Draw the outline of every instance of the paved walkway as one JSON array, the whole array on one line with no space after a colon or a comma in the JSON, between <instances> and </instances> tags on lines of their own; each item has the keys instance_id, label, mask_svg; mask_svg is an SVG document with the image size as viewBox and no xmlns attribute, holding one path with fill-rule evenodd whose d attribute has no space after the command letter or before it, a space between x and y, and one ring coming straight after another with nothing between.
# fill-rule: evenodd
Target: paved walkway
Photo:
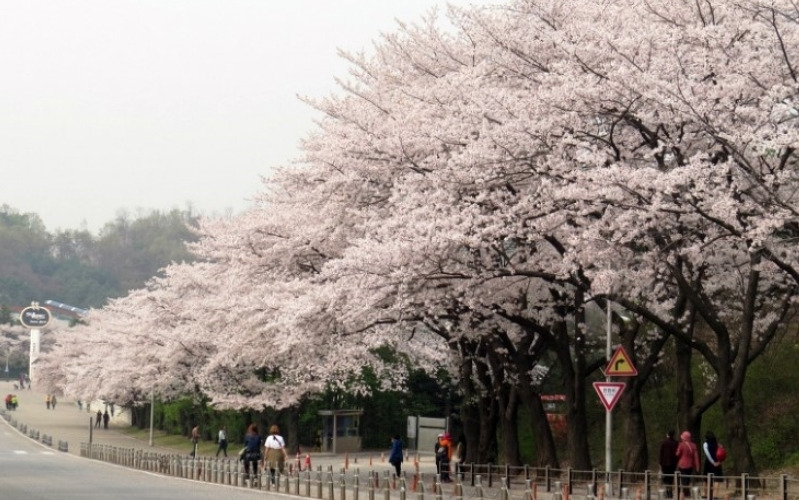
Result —
<instances>
[{"instance_id":1,"label":"paved walkway","mask_svg":"<svg viewBox=\"0 0 799 500\"><path fill-rule=\"evenodd\" d=\"M80 456L80 443L88 443L91 437L93 443L125 448L140 448L165 453L175 453L174 449L155 447L150 447L148 443L128 436L121 432L112 424L106 429L92 427L94 413L87 412L85 406L81 411L73 399L59 398L55 409L47 410L45 402L45 395L35 390L25 390L14 389L13 382L0 382L0 395L4 398L7 393L17 394L19 403L16 410L7 412L8 415L19 423L26 425L29 431L33 429L52 437L53 448L57 448L58 441L66 441L68 445L68 453Z\"/></svg>"},{"instance_id":2,"label":"paved walkway","mask_svg":"<svg viewBox=\"0 0 799 500\"><path fill-rule=\"evenodd\" d=\"M149 445L147 441L131 437L121 432L118 424L110 423L109 429L93 428L93 413L86 412L86 407L80 410L73 399L59 398L55 409L47 410L45 402L45 395L35 390L21 390L13 388L13 382L1 381L0 386L0 398L12 392L18 396L19 404L17 410L7 412L9 416L19 423L27 426L28 430L33 429L52 437L52 448L57 449L59 441L67 441L69 454L80 456L81 443L89 443L90 433L94 444L108 445L121 448L148 450L166 454L187 453L190 446L188 439L183 450ZM319 465L326 469L331 465L335 471L347 467L351 469L358 468L362 470L388 471L393 469L386 461L388 450L384 453L360 453L348 455L335 455L328 453L311 453L311 462L315 470ZM419 457L419 471L427 474L433 474L436 469L432 453ZM409 461L403 464L406 471L412 471L414 460L411 456ZM239 448L235 445L230 445L229 452L236 453ZM8 425L3 418L1 425Z\"/></svg>"}]
</instances>

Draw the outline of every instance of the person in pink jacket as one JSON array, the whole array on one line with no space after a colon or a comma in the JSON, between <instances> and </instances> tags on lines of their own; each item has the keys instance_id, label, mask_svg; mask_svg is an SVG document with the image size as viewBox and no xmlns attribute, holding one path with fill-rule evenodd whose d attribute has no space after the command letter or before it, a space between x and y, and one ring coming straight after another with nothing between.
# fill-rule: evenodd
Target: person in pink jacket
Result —
<instances>
[{"instance_id":1,"label":"person in pink jacket","mask_svg":"<svg viewBox=\"0 0 799 500\"><path fill-rule=\"evenodd\" d=\"M699 473L699 456L696 444L692 442L690 432L684 431L681 435L681 440L676 450L677 462L677 468L680 474L680 481L683 487L683 497L686 498L690 497L690 490L691 476Z\"/></svg>"}]
</instances>

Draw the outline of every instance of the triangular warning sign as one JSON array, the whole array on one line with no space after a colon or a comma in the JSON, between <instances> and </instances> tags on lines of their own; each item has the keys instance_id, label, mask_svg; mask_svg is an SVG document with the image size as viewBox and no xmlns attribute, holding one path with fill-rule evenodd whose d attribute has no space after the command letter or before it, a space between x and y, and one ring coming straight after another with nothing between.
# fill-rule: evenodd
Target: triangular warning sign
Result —
<instances>
[{"instance_id":1,"label":"triangular warning sign","mask_svg":"<svg viewBox=\"0 0 799 500\"><path fill-rule=\"evenodd\" d=\"M594 382L593 385L607 411L611 411L619 399L626 385L625 383L619 382Z\"/></svg>"},{"instance_id":2,"label":"triangular warning sign","mask_svg":"<svg viewBox=\"0 0 799 500\"><path fill-rule=\"evenodd\" d=\"M630 358L623 347L619 346L613 354L608 364L605 369L605 376L637 376L637 371Z\"/></svg>"}]
</instances>

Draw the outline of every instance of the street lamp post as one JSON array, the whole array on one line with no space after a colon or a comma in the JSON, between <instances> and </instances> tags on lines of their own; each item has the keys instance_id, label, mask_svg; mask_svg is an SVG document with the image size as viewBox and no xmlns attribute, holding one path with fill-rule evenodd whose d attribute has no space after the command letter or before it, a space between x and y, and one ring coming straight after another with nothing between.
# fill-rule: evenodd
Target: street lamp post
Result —
<instances>
[{"instance_id":1,"label":"street lamp post","mask_svg":"<svg viewBox=\"0 0 799 500\"><path fill-rule=\"evenodd\" d=\"M611 446L612 442L612 411L606 411L605 448L605 469L608 474L610 473L612 464ZM606 358L608 363L610 362L612 354L612 344L611 340L612 332L612 323L611 302L608 298L606 302L607 313L606 336ZM606 373L606 382L611 382L611 377ZM611 494L609 490L606 494Z\"/></svg>"},{"instance_id":2,"label":"street lamp post","mask_svg":"<svg viewBox=\"0 0 799 500\"><path fill-rule=\"evenodd\" d=\"M151 391L150 419L149 440L149 446L153 447L154 441L154 391Z\"/></svg>"}]
</instances>

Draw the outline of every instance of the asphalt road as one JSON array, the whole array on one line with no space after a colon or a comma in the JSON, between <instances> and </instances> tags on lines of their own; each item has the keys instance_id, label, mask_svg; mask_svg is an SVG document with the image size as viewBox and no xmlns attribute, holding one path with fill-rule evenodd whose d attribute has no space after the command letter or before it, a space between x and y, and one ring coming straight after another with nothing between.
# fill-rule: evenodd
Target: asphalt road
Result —
<instances>
[{"instance_id":1,"label":"asphalt road","mask_svg":"<svg viewBox=\"0 0 799 500\"><path fill-rule=\"evenodd\" d=\"M198 500L270 499L287 498L283 495L267 492L167 477L77 457L51 449L31 440L5 424L0 423L0 500L58 500L62 499L89 500L159 500L171 498L189 498Z\"/></svg>"}]
</instances>

